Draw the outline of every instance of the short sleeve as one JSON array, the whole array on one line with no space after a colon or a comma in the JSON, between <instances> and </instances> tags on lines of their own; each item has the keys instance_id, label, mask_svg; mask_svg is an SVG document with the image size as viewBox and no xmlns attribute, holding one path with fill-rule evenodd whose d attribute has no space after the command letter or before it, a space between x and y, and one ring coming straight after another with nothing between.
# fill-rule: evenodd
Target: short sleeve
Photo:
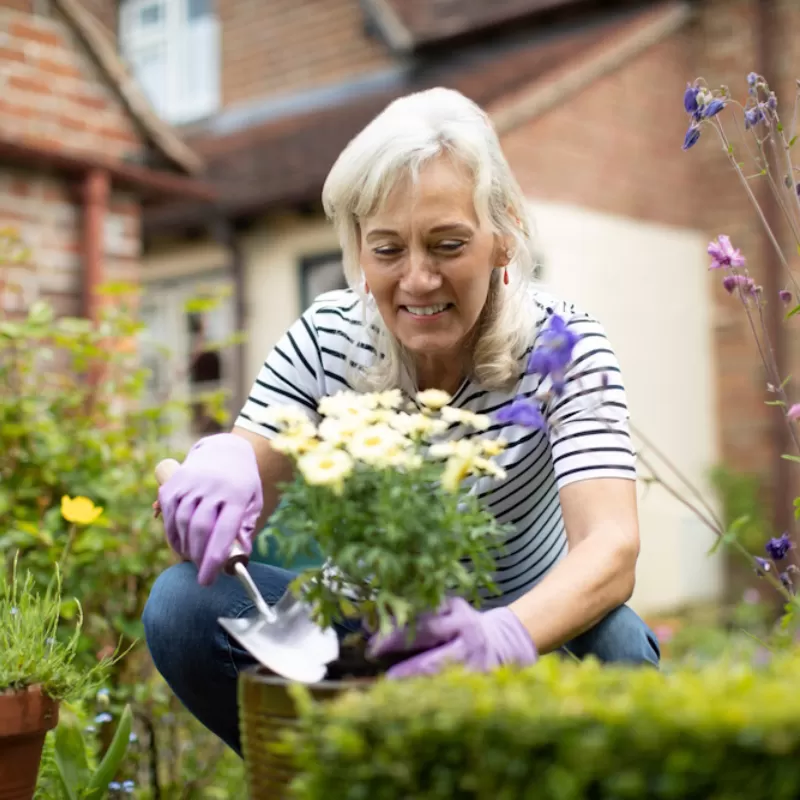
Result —
<instances>
[{"instance_id":1,"label":"short sleeve","mask_svg":"<svg viewBox=\"0 0 800 800\"><path fill-rule=\"evenodd\" d=\"M314 423L320 422L317 410L318 402L322 394L324 368L318 336L313 321L313 312L310 308L295 322L276 344L268 355L253 384L248 397L235 423L239 427L271 439L278 434L278 430L264 420L265 410L276 407L294 406L304 411Z\"/></svg>"},{"instance_id":2,"label":"short sleeve","mask_svg":"<svg viewBox=\"0 0 800 800\"><path fill-rule=\"evenodd\" d=\"M568 320L568 328L581 336L573 350L572 360L567 369L563 394L550 400L545 409L555 473L559 489L578 481L600 478L636 479L636 458L630 434L628 405L620 365L600 323L585 314L578 313Z\"/></svg>"}]
</instances>

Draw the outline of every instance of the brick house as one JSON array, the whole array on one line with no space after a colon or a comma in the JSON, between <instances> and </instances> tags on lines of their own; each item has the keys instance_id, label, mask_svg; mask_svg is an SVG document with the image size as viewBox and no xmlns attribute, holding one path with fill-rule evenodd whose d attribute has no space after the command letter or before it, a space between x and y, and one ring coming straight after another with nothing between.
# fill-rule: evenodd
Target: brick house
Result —
<instances>
[{"instance_id":1,"label":"brick house","mask_svg":"<svg viewBox=\"0 0 800 800\"><path fill-rule=\"evenodd\" d=\"M249 340L221 370L238 403L270 346L315 294L341 284L336 240L320 213L319 195L326 172L346 142L394 97L418 88L442 84L461 90L488 109L529 200L539 230L545 282L601 317L625 368L635 424L696 484L704 485L714 463L758 474L776 504L775 526L788 527L790 466L775 456L789 450L779 421L764 405L764 377L743 316L707 273L706 243L712 237L727 231L746 252L770 299L782 285L775 260L718 148L706 141L689 153L680 151L686 124L680 101L686 84L698 75L743 92L744 76L753 68L770 77L787 104L794 95L794 78L800 71L800 8L794 0L714 0L647 2L632 0L327 0L252 2L243 0L123 0L119 44L163 118L181 125L182 135L204 161L219 198L215 204L185 198L149 203L144 215L145 312L155 339L170 341L185 364L195 334L180 309L188 295L227 286L231 298L206 323L213 336L241 328ZM717 596L723 586L720 562L704 558L710 541L701 524L661 491L641 494L643 548L635 605L646 611ZM798 339L777 338L777 354L785 375L797 360ZM182 51L202 52L202 70L189 77ZM188 107L175 88L195 79ZM179 44L165 54L166 37Z\"/></svg>"},{"instance_id":2,"label":"brick house","mask_svg":"<svg viewBox=\"0 0 800 800\"><path fill-rule=\"evenodd\" d=\"M3 313L12 314L24 310L36 297L50 301L60 313L95 315L98 301L97 285L109 280L138 281L141 250L141 203L163 197L209 199L214 192L199 179L204 163L151 108L134 79L126 71L115 47L115 3L110 0L95 0L89 3L76 0L1 0L0 5L0 227L17 232L31 253L30 263L5 269L0 277Z\"/></svg>"}]
</instances>

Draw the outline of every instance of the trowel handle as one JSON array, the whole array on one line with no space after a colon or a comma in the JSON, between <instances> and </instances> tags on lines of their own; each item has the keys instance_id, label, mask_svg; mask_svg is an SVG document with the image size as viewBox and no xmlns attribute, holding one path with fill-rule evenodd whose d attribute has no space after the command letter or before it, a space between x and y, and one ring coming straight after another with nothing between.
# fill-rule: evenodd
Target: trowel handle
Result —
<instances>
[{"instance_id":1,"label":"trowel handle","mask_svg":"<svg viewBox=\"0 0 800 800\"><path fill-rule=\"evenodd\" d=\"M224 571L229 575L233 575L235 571L235 566L240 563L246 566L249 560L249 556L238 541L234 541L229 557L224 567ZM176 460L167 458L159 462L155 469L156 478L161 486L170 479L179 467L180 463Z\"/></svg>"}]
</instances>

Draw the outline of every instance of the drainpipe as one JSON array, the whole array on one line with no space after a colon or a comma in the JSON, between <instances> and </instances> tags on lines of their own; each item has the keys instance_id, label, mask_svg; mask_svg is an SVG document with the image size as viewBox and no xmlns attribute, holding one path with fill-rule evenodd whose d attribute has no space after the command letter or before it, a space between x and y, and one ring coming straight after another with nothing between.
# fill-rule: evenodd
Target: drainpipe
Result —
<instances>
[{"instance_id":1,"label":"drainpipe","mask_svg":"<svg viewBox=\"0 0 800 800\"><path fill-rule=\"evenodd\" d=\"M775 408L771 409L770 430L772 464L773 504L773 523L776 534L793 528L792 497L792 464L780 455L792 452L792 441L783 415ZM763 237L763 257L765 268L763 287L766 300L766 327L773 346L776 365L782 380L788 376L788 357L783 316L778 297L782 284L782 266L772 245L765 233ZM772 0L757 0L757 23L756 60L757 68L773 86L779 87L782 73L778 56L778 37L777 4ZM784 225L777 199L765 182L759 200L767 222L780 242L783 238ZM773 165L776 169L776 176L781 174L781 165Z\"/></svg>"},{"instance_id":2,"label":"drainpipe","mask_svg":"<svg viewBox=\"0 0 800 800\"><path fill-rule=\"evenodd\" d=\"M110 191L110 178L108 172L99 168L93 168L86 173L83 184L83 201L84 205L83 224L83 248L84 260L83 283L83 315L94 322L99 320L99 297L98 288L103 281L104 228Z\"/></svg>"}]
</instances>

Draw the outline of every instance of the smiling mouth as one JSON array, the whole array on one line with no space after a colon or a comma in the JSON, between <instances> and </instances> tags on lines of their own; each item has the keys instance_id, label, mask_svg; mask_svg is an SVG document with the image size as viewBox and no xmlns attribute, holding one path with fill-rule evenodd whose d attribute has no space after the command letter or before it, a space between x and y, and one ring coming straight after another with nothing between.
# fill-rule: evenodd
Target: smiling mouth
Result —
<instances>
[{"instance_id":1,"label":"smiling mouth","mask_svg":"<svg viewBox=\"0 0 800 800\"><path fill-rule=\"evenodd\" d=\"M436 316L453 307L453 303L442 303L426 306L401 306L401 309L414 316L425 317Z\"/></svg>"}]
</instances>

